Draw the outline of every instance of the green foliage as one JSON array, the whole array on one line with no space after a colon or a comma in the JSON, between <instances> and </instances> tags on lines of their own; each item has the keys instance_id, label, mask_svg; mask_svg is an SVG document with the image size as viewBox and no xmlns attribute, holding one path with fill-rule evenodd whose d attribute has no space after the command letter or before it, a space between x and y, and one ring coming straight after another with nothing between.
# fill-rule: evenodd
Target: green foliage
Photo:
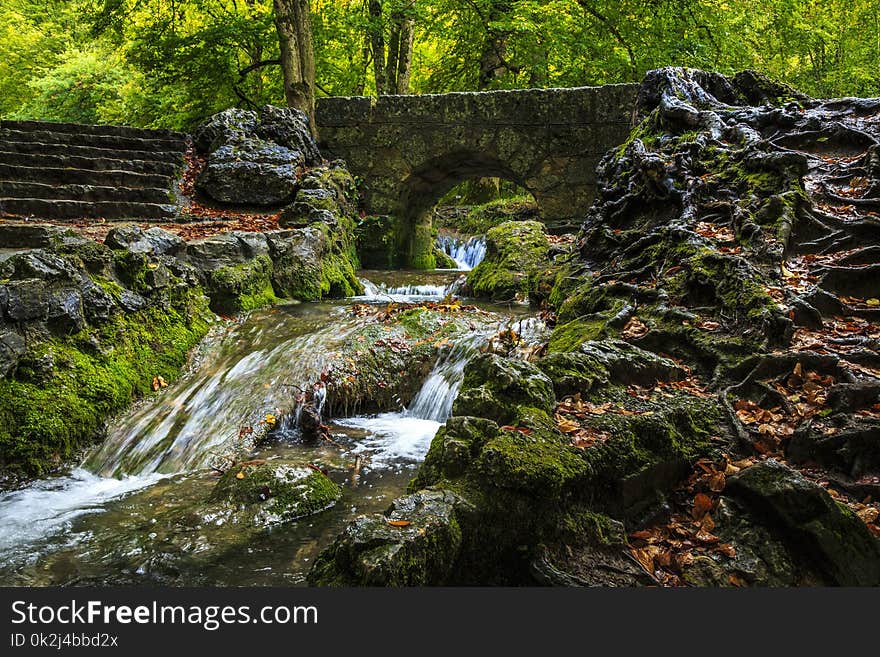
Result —
<instances>
[{"instance_id":1,"label":"green foliage","mask_svg":"<svg viewBox=\"0 0 880 657\"><path fill-rule=\"evenodd\" d=\"M388 44L393 15L403 13L415 23L411 90L416 93L531 87L573 86L639 81L647 70L667 65L690 66L727 72L751 67L818 97L880 94L880 3L876 0L831 0L821 3L798 0L696 0L642 0L381 0L382 16L372 17L364 0L312 0L318 93L345 95L376 93L370 37L381 33ZM145 126L183 128L226 107L283 103L278 46L271 0L232 2L225 0L6 0L0 10L0 114L6 116L82 121L119 122Z\"/></svg>"}]
</instances>

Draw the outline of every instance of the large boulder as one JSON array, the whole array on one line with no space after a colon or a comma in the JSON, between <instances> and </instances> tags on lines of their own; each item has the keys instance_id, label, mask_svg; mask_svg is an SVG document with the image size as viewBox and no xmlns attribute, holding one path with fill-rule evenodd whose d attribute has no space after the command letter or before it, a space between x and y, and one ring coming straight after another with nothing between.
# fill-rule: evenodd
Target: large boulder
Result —
<instances>
[{"instance_id":1,"label":"large boulder","mask_svg":"<svg viewBox=\"0 0 880 657\"><path fill-rule=\"evenodd\" d=\"M197 190L216 201L239 205L273 206L289 201L296 192L299 179L306 167L318 164L322 159L309 129L308 118L298 110L266 106L258 112L234 109L224 111L212 117L195 131L194 140L200 151L207 154L206 165L197 182Z\"/></svg>"},{"instance_id":2,"label":"large boulder","mask_svg":"<svg viewBox=\"0 0 880 657\"><path fill-rule=\"evenodd\" d=\"M472 295L499 301L527 301L536 292L541 275L547 268L549 243L543 224L536 221L510 221L493 228L486 233L486 257L468 274L467 287Z\"/></svg>"},{"instance_id":3,"label":"large boulder","mask_svg":"<svg viewBox=\"0 0 880 657\"><path fill-rule=\"evenodd\" d=\"M296 191L297 182L306 162L302 153L273 143L255 138L246 138L234 143L224 144L210 155L205 168L197 181L197 189L214 200L230 204L268 206L280 204L290 199Z\"/></svg>"},{"instance_id":4,"label":"large boulder","mask_svg":"<svg viewBox=\"0 0 880 657\"><path fill-rule=\"evenodd\" d=\"M520 407L552 413L556 402L552 381L534 365L526 362L502 357L487 352L475 358L465 367L462 390L453 407L453 415L487 417L503 424L516 423Z\"/></svg>"},{"instance_id":5,"label":"large boulder","mask_svg":"<svg viewBox=\"0 0 880 657\"><path fill-rule=\"evenodd\" d=\"M857 516L844 506L837 503L825 490L782 463L769 459L744 470L728 480L726 493L741 500L783 530L790 544L811 559L833 584L844 586L880 586L880 543Z\"/></svg>"}]
</instances>

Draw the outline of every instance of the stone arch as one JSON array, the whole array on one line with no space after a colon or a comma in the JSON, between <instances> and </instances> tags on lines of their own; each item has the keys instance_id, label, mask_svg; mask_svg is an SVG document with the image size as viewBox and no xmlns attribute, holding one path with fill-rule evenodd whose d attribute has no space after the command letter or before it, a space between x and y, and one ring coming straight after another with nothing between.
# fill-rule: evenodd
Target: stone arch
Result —
<instances>
[{"instance_id":1,"label":"stone arch","mask_svg":"<svg viewBox=\"0 0 880 657\"><path fill-rule=\"evenodd\" d=\"M400 184L400 196L395 214L399 221L398 238L398 252L402 257L402 264L408 267L420 269L433 267L433 251L434 247L432 217L432 209L442 197L460 183L473 178L492 177L511 181L530 192L541 206L535 193L529 186L530 179L492 152L475 150L470 148L455 148L449 152L436 156L413 168Z\"/></svg>"}]
</instances>

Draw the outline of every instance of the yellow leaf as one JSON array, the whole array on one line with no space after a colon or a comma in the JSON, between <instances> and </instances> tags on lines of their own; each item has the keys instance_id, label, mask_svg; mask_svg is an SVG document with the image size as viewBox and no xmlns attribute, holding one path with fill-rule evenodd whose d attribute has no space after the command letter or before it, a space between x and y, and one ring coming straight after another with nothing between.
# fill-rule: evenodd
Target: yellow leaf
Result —
<instances>
[{"instance_id":1,"label":"yellow leaf","mask_svg":"<svg viewBox=\"0 0 880 657\"><path fill-rule=\"evenodd\" d=\"M866 305L870 307L875 307L880 306L880 299L876 298L870 298L866 300Z\"/></svg>"}]
</instances>

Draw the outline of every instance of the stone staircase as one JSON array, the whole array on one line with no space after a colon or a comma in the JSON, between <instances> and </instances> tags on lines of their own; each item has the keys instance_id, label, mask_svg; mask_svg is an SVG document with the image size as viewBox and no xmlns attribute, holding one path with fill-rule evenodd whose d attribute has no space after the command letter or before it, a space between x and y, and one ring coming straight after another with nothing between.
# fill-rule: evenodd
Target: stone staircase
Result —
<instances>
[{"instance_id":1,"label":"stone staircase","mask_svg":"<svg viewBox=\"0 0 880 657\"><path fill-rule=\"evenodd\" d=\"M148 130L116 126L102 126L26 121L0 121L0 217L29 218L52 221L84 219L133 220L168 220L176 215L175 185L182 171L187 143L186 135L170 131Z\"/></svg>"}]
</instances>

